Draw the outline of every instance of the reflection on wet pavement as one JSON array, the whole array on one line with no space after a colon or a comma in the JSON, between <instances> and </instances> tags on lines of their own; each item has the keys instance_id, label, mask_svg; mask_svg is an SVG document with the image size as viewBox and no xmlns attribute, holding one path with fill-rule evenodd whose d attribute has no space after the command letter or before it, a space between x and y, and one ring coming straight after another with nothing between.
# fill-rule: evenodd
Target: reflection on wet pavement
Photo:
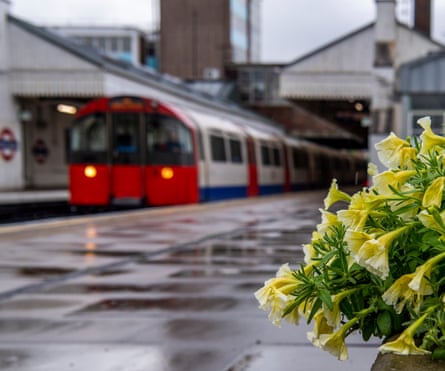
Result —
<instances>
[{"instance_id":1,"label":"reflection on wet pavement","mask_svg":"<svg viewBox=\"0 0 445 371\"><path fill-rule=\"evenodd\" d=\"M12 249L9 241L0 242L0 290L10 290L10 296L0 296L0 369L15 371L53 370L62 371L84 370L105 371L224 371L279 370L273 365L274 353L267 345L290 343L289 349L304 359L307 349L306 328L285 327L278 329L267 320L267 313L260 311L253 294L265 281L274 275L281 264L289 262L296 267L303 261L302 244L310 242L312 226L319 220L318 206L308 196L300 199L288 198L262 204L257 201L237 207L182 214L169 213L167 217L140 217L100 224L89 221L87 225L44 233L24 239ZM358 371L370 370L368 366L344 369ZM263 354L268 363L266 368L260 368ZM317 195L312 197L318 203L323 199ZM319 350L315 350L313 359L317 359ZM292 366L300 364L292 358ZM30 290L20 290L30 284Z\"/></svg>"},{"instance_id":2,"label":"reflection on wet pavement","mask_svg":"<svg viewBox=\"0 0 445 371\"><path fill-rule=\"evenodd\" d=\"M142 299L143 298L132 299L108 299L84 308L77 313L93 312L128 311L146 311L155 310L178 311L224 311L232 308L237 304L237 300L233 298L218 297L214 298L209 297L188 299L190 298L174 298Z\"/></svg>"}]
</instances>

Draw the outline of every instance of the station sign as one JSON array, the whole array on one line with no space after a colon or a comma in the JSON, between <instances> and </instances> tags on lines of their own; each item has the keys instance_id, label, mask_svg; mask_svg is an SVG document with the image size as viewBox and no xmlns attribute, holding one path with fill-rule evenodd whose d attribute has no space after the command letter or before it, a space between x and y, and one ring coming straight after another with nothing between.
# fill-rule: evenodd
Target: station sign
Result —
<instances>
[{"instance_id":1,"label":"station sign","mask_svg":"<svg viewBox=\"0 0 445 371\"><path fill-rule=\"evenodd\" d=\"M18 147L18 143L11 129L7 128L3 128L0 132L0 156L4 159L2 160L8 161L12 160L12 159L17 151Z\"/></svg>"}]
</instances>

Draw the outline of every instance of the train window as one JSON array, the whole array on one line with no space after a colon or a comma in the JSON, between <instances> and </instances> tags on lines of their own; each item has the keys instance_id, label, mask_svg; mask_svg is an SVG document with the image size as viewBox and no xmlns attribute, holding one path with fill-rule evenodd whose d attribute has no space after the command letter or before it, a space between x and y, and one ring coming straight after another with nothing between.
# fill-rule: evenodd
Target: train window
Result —
<instances>
[{"instance_id":1,"label":"train window","mask_svg":"<svg viewBox=\"0 0 445 371\"><path fill-rule=\"evenodd\" d=\"M273 160L273 165L277 166L277 167L281 166L281 161L280 152L278 148L272 148Z\"/></svg>"},{"instance_id":2,"label":"train window","mask_svg":"<svg viewBox=\"0 0 445 371\"><path fill-rule=\"evenodd\" d=\"M272 164L271 159L269 148L267 145L262 144L261 147L261 154L262 164L266 166L268 166Z\"/></svg>"},{"instance_id":3,"label":"train window","mask_svg":"<svg viewBox=\"0 0 445 371\"><path fill-rule=\"evenodd\" d=\"M193 149L191 131L180 121L173 117L159 114L151 114L146 117L147 128L146 133L147 159L147 164L166 165L190 165L194 163Z\"/></svg>"},{"instance_id":4,"label":"train window","mask_svg":"<svg viewBox=\"0 0 445 371\"><path fill-rule=\"evenodd\" d=\"M73 123L70 135L70 163L82 163L86 162L97 163L107 163L107 131L105 117L101 112L83 117Z\"/></svg>"},{"instance_id":5,"label":"train window","mask_svg":"<svg viewBox=\"0 0 445 371\"><path fill-rule=\"evenodd\" d=\"M212 157L212 160L216 162L226 162L227 158L225 148L225 142L223 137L218 136L214 135L210 135L210 141Z\"/></svg>"},{"instance_id":6,"label":"train window","mask_svg":"<svg viewBox=\"0 0 445 371\"><path fill-rule=\"evenodd\" d=\"M309 161L307 152L306 152L302 149L293 148L292 152L293 166L296 169L305 169Z\"/></svg>"},{"instance_id":7,"label":"train window","mask_svg":"<svg viewBox=\"0 0 445 371\"><path fill-rule=\"evenodd\" d=\"M140 115L137 113L113 113L112 116L113 138L113 163L120 164L133 164L138 163L140 158L139 143L139 125Z\"/></svg>"},{"instance_id":8,"label":"train window","mask_svg":"<svg viewBox=\"0 0 445 371\"><path fill-rule=\"evenodd\" d=\"M231 157L231 162L234 163L242 163L243 161L242 150L241 141L236 139L230 139L229 141Z\"/></svg>"}]
</instances>

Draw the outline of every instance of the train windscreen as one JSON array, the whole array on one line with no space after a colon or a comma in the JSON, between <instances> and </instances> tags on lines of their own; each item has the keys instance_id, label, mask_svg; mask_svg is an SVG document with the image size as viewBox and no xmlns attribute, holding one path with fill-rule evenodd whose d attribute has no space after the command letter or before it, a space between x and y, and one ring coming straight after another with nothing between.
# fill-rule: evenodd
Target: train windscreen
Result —
<instances>
[{"instance_id":1,"label":"train windscreen","mask_svg":"<svg viewBox=\"0 0 445 371\"><path fill-rule=\"evenodd\" d=\"M70 136L70 163L106 163L108 150L107 141L107 131L105 117L104 113L96 113L81 118L75 121L72 126Z\"/></svg>"},{"instance_id":2,"label":"train windscreen","mask_svg":"<svg viewBox=\"0 0 445 371\"><path fill-rule=\"evenodd\" d=\"M140 148L139 143L140 133L139 135L140 127L140 113L130 113L127 112L123 113L113 113L112 116L113 138L113 164L140 164Z\"/></svg>"},{"instance_id":3,"label":"train windscreen","mask_svg":"<svg viewBox=\"0 0 445 371\"><path fill-rule=\"evenodd\" d=\"M191 131L180 121L175 118L166 115L158 114L147 115L146 139L147 153L147 163L151 165L193 165L194 161Z\"/></svg>"}]
</instances>

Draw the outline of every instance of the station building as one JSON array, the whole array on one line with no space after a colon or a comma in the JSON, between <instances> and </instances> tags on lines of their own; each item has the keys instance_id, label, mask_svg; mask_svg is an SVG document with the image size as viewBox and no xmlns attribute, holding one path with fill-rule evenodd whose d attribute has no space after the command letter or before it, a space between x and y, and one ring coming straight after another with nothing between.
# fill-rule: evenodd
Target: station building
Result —
<instances>
[{"instance_id":1,"label":"station building","mask_svg":"<svg viewBox=\"0 0 445 371\"><path fill-rule=\"evenodd\" d=\"M368 146L370 154L370 161L379 164L373 145L382 139L392 131L399 135L407 134L407 111L408 104L407 98L401 100L396 88L398 75L404 64L444 49L444 45L432 39L430 35L431 21L431 0L415 0L414 28L409 27L397 21L395 13L396 0L376 0L377 17L376 21L352 32L284 66L280 75L279 94L282 98L345 127L362 136L369 136ZM408 92L403 78L403 93ZM411 103L419 102L419 98L414 98ZM413 105L411 110L419 106Z\"/></svg>"},{"instance_id":2,"label":"station building","mask_svg":"<svg viewBox=\"0 0 445 371\"><path fill-rule=\"evenodd\" d=\"M159 100L167 100L173 103L186 100L192 104L203 105L209 109L216 107L230 112L237 111L241 117L245 115L250 117L254 114L235 105L198 93L177 79L160 74L150 69L116 60L42 27L38 27L15 17L9 15L9 0L0 0L0 191L53 188L67 189L67 153L68 133L74 114L79 107L89 100L96 97L128 94L154 97ZM262 120L268 125L273 126L272 121Z\"/></svg>"}]
</instances>

